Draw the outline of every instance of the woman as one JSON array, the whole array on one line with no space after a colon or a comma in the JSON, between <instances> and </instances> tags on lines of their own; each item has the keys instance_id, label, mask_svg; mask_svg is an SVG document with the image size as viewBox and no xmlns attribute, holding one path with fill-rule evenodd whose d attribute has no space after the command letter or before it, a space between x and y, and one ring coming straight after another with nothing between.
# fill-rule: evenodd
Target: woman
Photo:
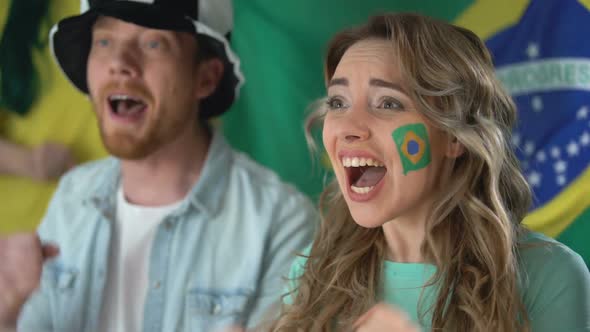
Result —
<instances>
[{"instance_id":1,"label":"woman","mask_svg":"<svg viewBox=\"0 0 590 332\"><path fill-rule=\"evenodd\" d=\"M393 14L373 17L366 25L340 33L331 41L325 63L328 98L310 119L308 133L315 122L323 119L323 142L337 178L323 193L320 203L322 218L321 228L308 252L294 263L291 275L292 285L284 310L274 329L278 331L382 331L445 330L452 331L590 331L590 276L581 258L565 246L538 234L525 230L520 224L529 207L531 194L509 143L516 112L514 104L495 77L490 54L477 36L468 30L413 14Z\"/></svg>"}]
</instances>

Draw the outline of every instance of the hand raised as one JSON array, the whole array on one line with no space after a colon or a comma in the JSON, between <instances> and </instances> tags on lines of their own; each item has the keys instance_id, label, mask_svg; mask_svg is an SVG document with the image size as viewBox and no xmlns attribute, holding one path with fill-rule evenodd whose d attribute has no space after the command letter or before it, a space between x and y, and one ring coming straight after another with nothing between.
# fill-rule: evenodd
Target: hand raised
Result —
<instances>
[{"instance_id":1,"label":"hand raised","mask_svg":"<svg viewBox=\"0 0 590 332\"><path fill-rule=\"evenodd\" d=\"M33 291L38 287L41 276L43 262L47 259L58 255L58 248L52 245L42 245L38 236L34 233L24 233L4 237L0 237L0 325L8 326L13 325L16 321L21 308Z\"/></svg>"}]
</instances>

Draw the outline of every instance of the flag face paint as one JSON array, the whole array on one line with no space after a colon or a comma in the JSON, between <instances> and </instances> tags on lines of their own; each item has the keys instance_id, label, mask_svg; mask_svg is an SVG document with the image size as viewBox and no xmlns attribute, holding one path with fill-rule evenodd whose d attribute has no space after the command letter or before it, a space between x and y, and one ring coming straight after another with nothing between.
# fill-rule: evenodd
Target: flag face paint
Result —
<instances>
[{"instance_id":1,"label":"flag face paint","mask_svg":"<svg viewBox=\"0 0 590 332\"><path fill-rule=\"evenodd\" d=\"M418 170L423 168L430 164L431 160L430 144L427 131L425 125L420 123L401 126L392 132L392 136L396 144L403 168L403 173L405 176L408 172Z\"/></svg>"}]
</instances>

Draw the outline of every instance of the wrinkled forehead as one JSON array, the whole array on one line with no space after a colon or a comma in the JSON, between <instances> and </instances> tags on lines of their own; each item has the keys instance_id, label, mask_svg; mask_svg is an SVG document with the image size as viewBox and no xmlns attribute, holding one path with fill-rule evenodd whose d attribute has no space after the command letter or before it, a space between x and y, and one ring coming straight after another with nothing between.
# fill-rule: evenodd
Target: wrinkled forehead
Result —
<instances>
[{"instance_id":1,"label":"wrinkled forehead","mask_svg":"<svg viewBox=\"0 0 590 332\"><path fill-rule=\"evenodd\" d=\"M365 39L367 40L362 40L355 43L348 48L343 56L343 59L346 58L358 60L367 59L376 59L380 61L387 62L393 61L394 48L391 42L387 40L383 39Z\"/></svg>"},{"instance_id":2,"label":"wrinkled forehead","mask_svg":"<svg viewBox=\"0 0 590 332\"><path fill-rule=\"evenodd\" d=\"M399 63L396 56L394 47L390 41L382 39L370 39L360 41L349 47L343 55L335 70L334 77L345 75L352 71L363 71L370 70L372 74L378 74L387 78L399 80Z\"/></svg>"}]
</instances>

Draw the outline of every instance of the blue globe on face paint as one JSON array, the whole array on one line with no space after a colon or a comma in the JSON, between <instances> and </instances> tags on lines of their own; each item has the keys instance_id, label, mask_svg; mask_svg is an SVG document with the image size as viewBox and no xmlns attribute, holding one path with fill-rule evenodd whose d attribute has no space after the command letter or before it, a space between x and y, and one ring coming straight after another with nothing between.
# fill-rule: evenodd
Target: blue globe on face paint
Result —
<instances>
[{"instance_id":1,"label":"blue globe on face paint","mask_svg":"<svg viewBox=\"0 0 590 332\"><path fill-rule=\"evenodd\" d=\"M410 155L414 155L418 153L419 151L419 143L414 140L412 140L407 143L407 151Z\"/></svg>"}]
</instances>

